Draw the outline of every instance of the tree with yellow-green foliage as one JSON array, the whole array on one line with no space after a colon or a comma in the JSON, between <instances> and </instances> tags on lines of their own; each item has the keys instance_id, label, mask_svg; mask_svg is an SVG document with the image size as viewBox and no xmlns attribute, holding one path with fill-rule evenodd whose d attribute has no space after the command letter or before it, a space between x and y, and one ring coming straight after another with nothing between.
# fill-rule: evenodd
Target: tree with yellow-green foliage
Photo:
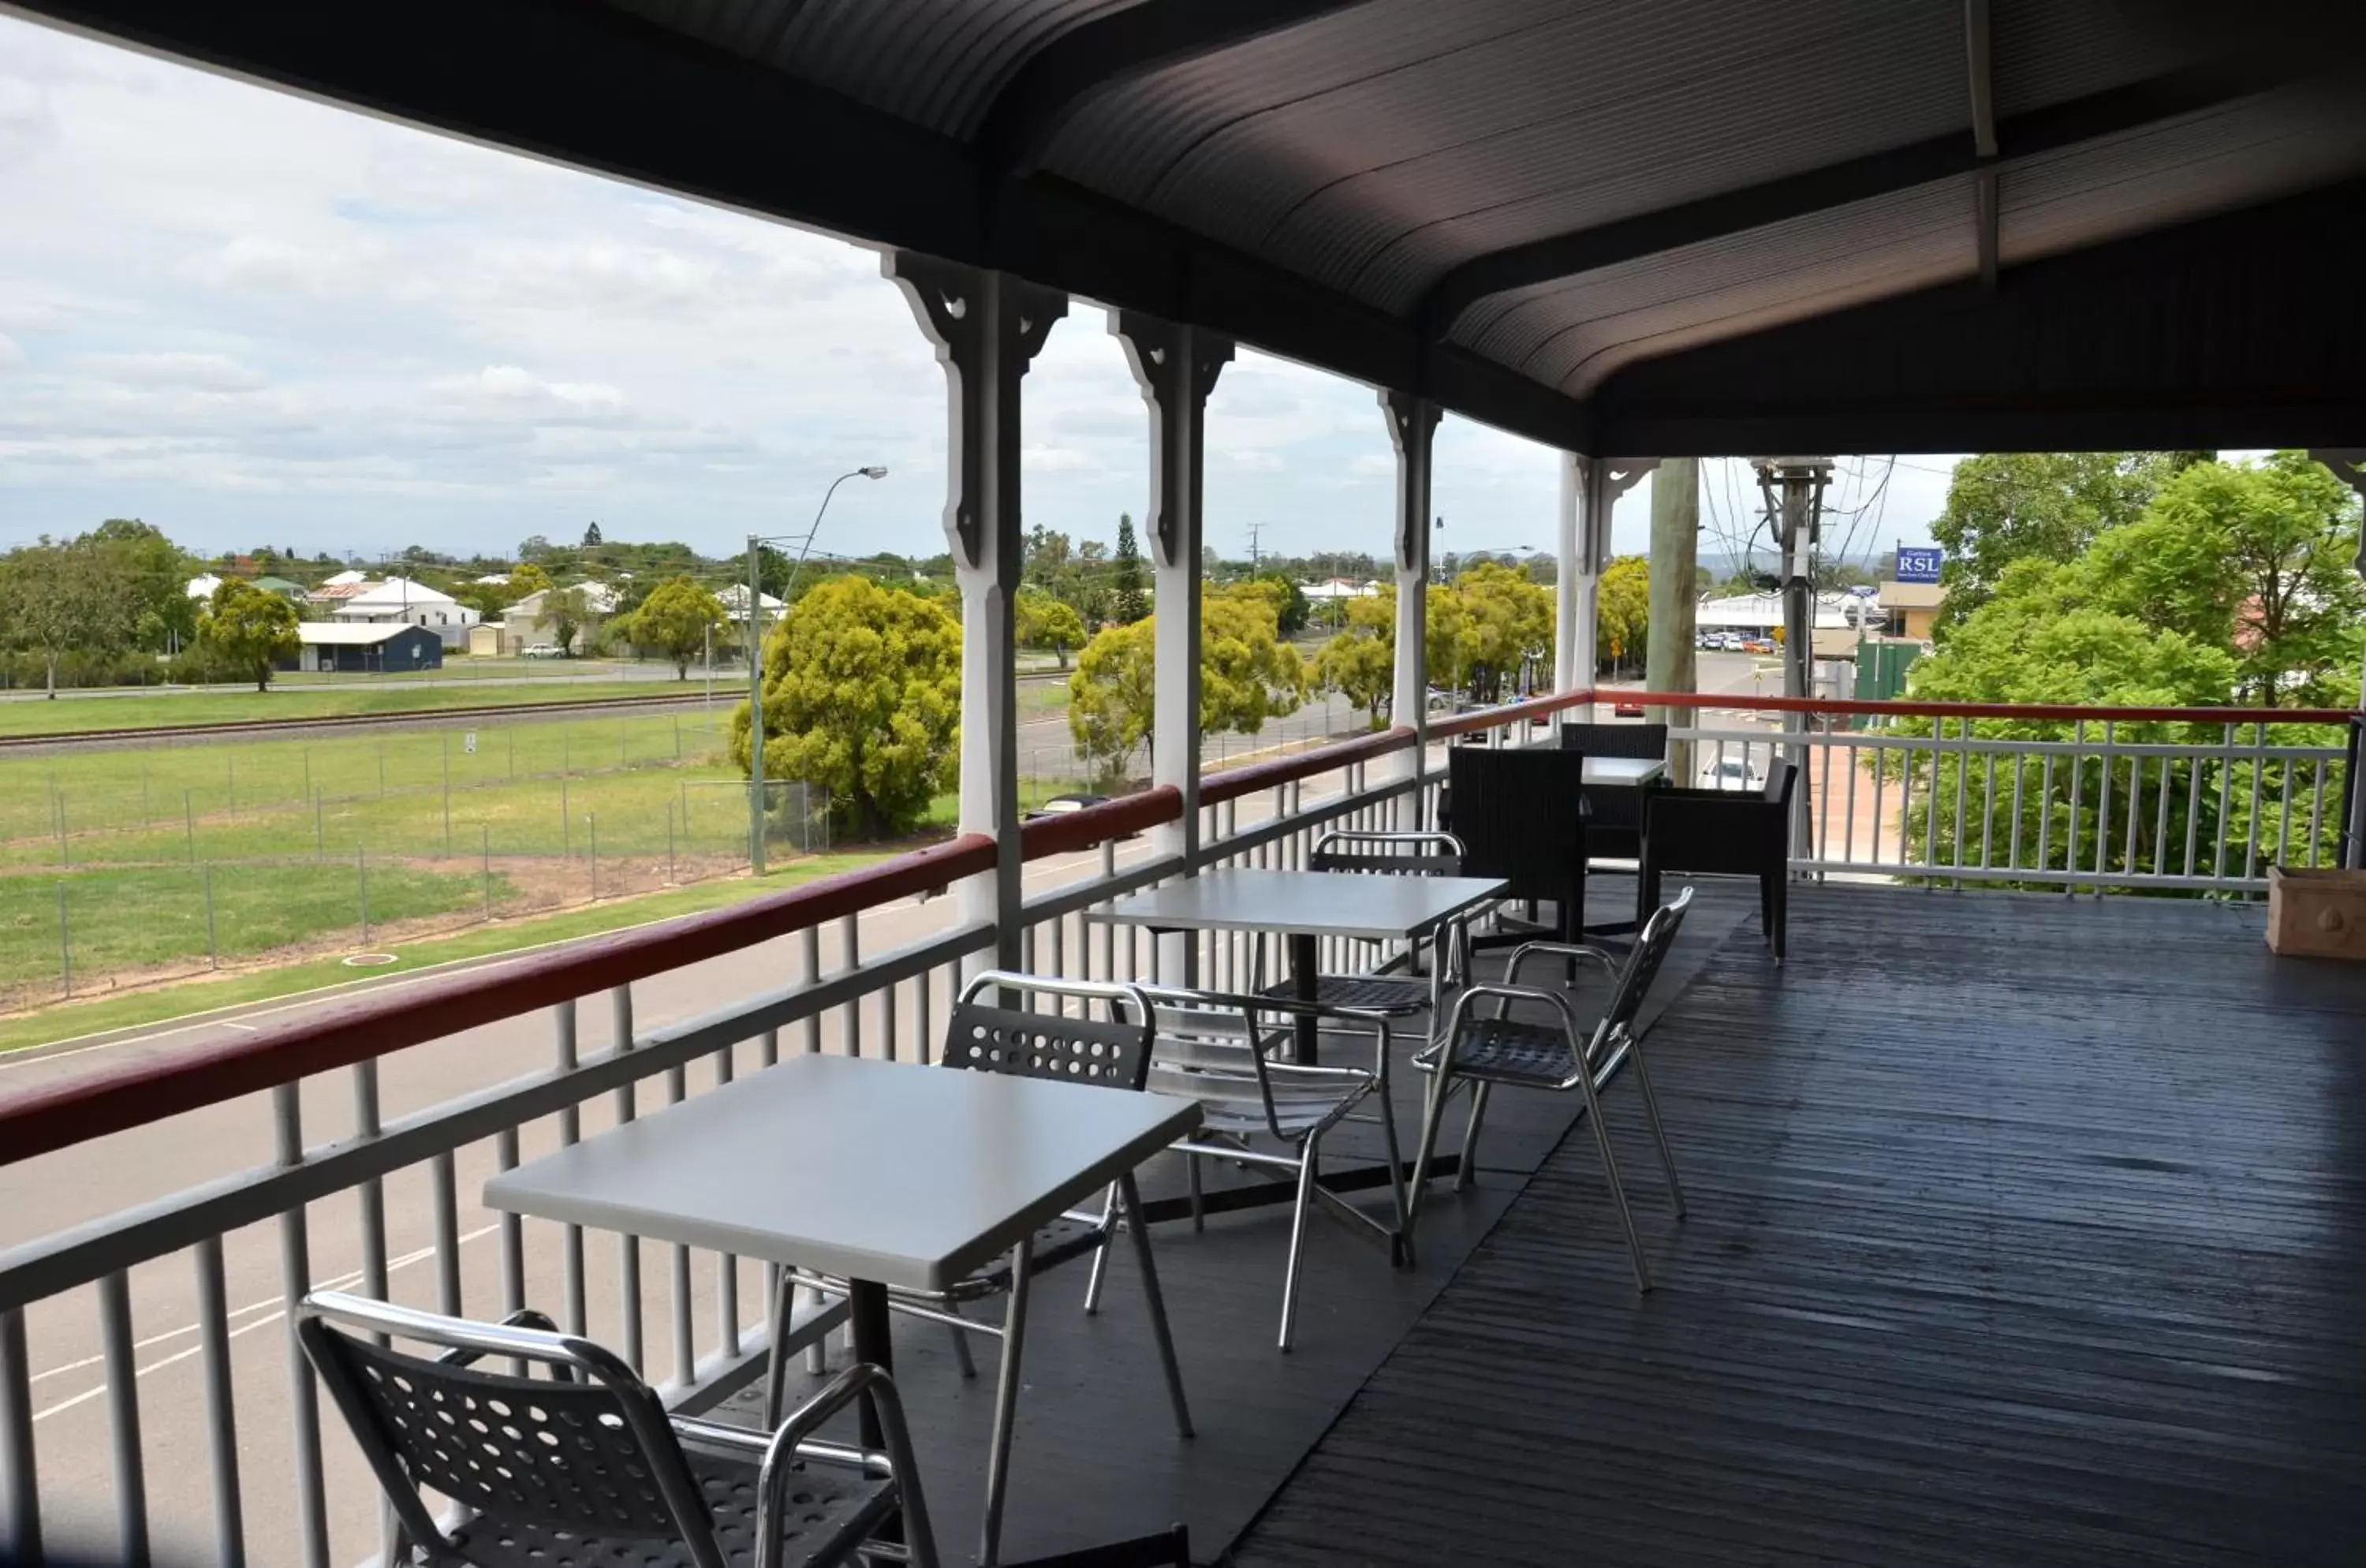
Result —
<instances>
[{"instance_id":1,"label":"tree with yellow-green foliage","mask_svg":"<svg viewBox=\"0 0 2366 1568\"><path fill-rule=\"evenodd\" d=\"M1607 563L1597 585L1597 625L1595 660L1597 669L1606 663L1615 674L1630 658L1640 658L1647 646L1650 620L1649 558L1637 554L1615 558Z\"/></svg>"},{"instance_id":2,"label":"tree with yellow-green foliage","mask_svg":"<svg viewBox=\"0 0 2366 1568\"><path fill-rule=\"evenodd\" d=\"M1203 588L1200 721L1203 733L1256 733L1268 718L1292 713L1302 703L1308 682L1304 663L1295 649L1279 638L1274 598L1267 590L1249 584L1235 592ZM1087 644L1071 678L1070 725L1078 749L1104 778L1121 773L1137 747L1155 745L1155 615L1131 624L1108 626Z\"/></svg>"},{"instance_id":3,"label":"tree with yellow-green foliage","mask_svg":"<svg viewBox=\"0 0 2366 1568\"><path fill-rule=\"evenodd\" d=\"M721 631L727 620L726 609L716 595L685 577L675 577L655 587L621 626L628 640L638 647L654 649L677 665L678 679L686 680L690 663L709 646L708 639Z\"/></svg>"},{"instance_id":4,"label":"tree with yellow-green foliage","mask_svg":"<svg viewBox=\"0 0 2366 1568\"><path fill-rule=\"evenodd\" d=\"M1016 640L1020 647L1056 653L1061 670L1066 670L1070 651L1082 646L1086 639L1084 622L1073 606L1043 589L1029 585L1020 588L1015 604Z\"/></svg>"},{"instance_id":5,"label":"tree with yellow-green foliage","mask_svg":"<svg viewBox=\"0 0 2366 1568\"><path fill-rule=\"evenodd\" d=\"M764 638L762 681L767 776L805 781L828 789L832 814L857 839L906 833L918 825L933 798L957 782L962 625L941 603L853 575L827 581L800 597ZM730 755L745 773L749 763L749 710L743 703L731 718Z\"/></svg>"}]
</instances>

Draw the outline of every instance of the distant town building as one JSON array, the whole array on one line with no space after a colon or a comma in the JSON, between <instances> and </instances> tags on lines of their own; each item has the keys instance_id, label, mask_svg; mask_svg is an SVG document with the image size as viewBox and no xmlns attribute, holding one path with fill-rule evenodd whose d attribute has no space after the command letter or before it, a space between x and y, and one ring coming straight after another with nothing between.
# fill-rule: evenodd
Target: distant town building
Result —
<instances>
[{"instance_id":1,"label":"distant town building","mask_svg":"<svg viewBox=\"0 0 2366 1568\"><path fill-rule=\"evenodd\" d=\"M377 582L356 585L357 591L332 603L329 617L344 624L386 625L410 624L433 630L445 648L465 647L468 628L481 619L477 612L439 591L405 578L397 577Z\"/></svg>"},{"instance_id":2,"label":"distant town building","mask_svg":"<svg viewBox=\"0 0 2366 1568\"><path fill-rule=\"evenodd\" d=\"M434 627L404 623L306 622L299 626L299 646L296 655L280 662L280 669L324 672L397 674L441 668L445 645Z\"/></svg>"}]
</instances>

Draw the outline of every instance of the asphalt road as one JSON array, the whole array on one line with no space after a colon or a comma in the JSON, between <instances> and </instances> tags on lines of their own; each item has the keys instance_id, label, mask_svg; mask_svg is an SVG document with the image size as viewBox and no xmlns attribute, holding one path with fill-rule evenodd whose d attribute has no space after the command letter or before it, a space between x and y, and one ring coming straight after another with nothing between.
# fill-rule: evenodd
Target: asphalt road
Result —
<instances>
[{"instance_id":1,"label":"asphalt road","mask_svg":"<svg viewBox=\"0 0 2366 1568\"><path fill-rule=\"evenodd\" d=\"M268 1097L254 1096L0 1169L0 1248L13 1247L250 1169L267 1160L274 1141ZM193 1258L182 1252L130 1271L130 1291L149 1509L159 1558L197 1561L210 1553L211 1506ZM269 1565L299 1561L279 1230L266 1224L224 1239L243 1503L252 1563ZM96 1289L83 1289L28 1308L36 1452L51 1539L111 1544L112 1499L107 1390ZM386 1058L379 1070L382 1115L390 1121L549 1066L556 1048L552 1019L537 1014L479 1028ZM778 940L642 982L633 988L637 1032L683 1020L790 982L800 971L799 940ZM171 1028L81 1052L0 1062L0 1089L18 1090L100 1066L161 1059L326 1006L299 1001L237 1018ZM437 1305L433 1196L427 1170L390 1178L384 1191L390 1293L413 1305ZM496 1222L476 1199L495 1161L490 1143L459 1150L456 1160L463 1308L479 1315L499 1315ZM323 1411L333 1563L355 1562L376 1547L376 1507L370 1481L331 1412ZM311 1205L308 1224L311 1279L320 1284L356 1283L362 1257L359 1196L349 1191ZM640 1247L647 1368L656 1379L672 1375L672 1248ZM956 899L889 905L861 918L860 950L874 955L950 929ZM621 1242L611 1236L587 1237L591 1333L614 1344L621 1342ZM304 1138L312 1146L350 1134L355 1125L353 1074L338 1073L303 1085ZM565 1300L558 1227L526 1227L526 1300L556 1311ZM719 1260L703 1255L690 1261L692 1314L702 1348L716 1343ZM1096 852L1042 862L1028 870L1031 891L1097 875ZM613 1035L609 1006L598 996L580 1005L580 1049L605 1050ZM735 1283L742 1327L761 1321L760 1282L748 1269ZM523 1130L525 1158L557 1146L555 1122ZM614 1109L605 1099L582 1108L586 1135L613 1123ZM841 1048L845 1020L837 1014L821 1022L823 1049ZM843 962L836 929L824 933L824 969ZM1151 853L1148 838L1120 846L1121 865ZM877 998L862 1007L864 1036L876 1048ZM914 1025L908 992L897 1022L907 1052ZM661 1079L640 1087L644 1110L664 1100ZM1242 802L1242 826L1263 817L1263 801ZM757 1065L752 1041L736 1053L742 1072ZM694 1079L711 1083L715 1068L702 1065Z\"/></svg>"}]
</instances>

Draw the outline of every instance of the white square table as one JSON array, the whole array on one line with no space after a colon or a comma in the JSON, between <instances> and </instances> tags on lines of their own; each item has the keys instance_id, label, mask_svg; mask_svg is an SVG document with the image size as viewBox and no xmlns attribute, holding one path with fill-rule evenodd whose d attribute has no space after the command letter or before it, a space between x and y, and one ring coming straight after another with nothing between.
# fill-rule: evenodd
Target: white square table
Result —
<instances>
[{"instance_id":1,"label":"white square table","mask_svg":"<svg viewBox=\"0 0 2366 1568\"><path fill-rule=\"evenodd\" d=\"M1313 1001L1317 991L1317 939L1327 936L1381 941L1414 941L1429 936L1443 924L1501 894L1507 885L1496 878L1221 868L1135 892L1087 912L1088 919L1144 927L1155 931L1236 931L1276 934L1286 937L1294 991L1302 999ZM1303 1063L1316 1060L1316 1020L1309 1015L1295 1022L1295 1056Z\"/></svg>"},{"instance_id":2,"label":"white square table","mask_svg":"<svg viewBox=\"0 0 2366 1568\"><path fill-rule=\"evenodd\" d=\"M1199 1125L1201 1108L1190 1101L1144 1092L975 1071L816 1055L798 1056L493 1177L484 1187L485 1204L497 1210L741 1256L848 1280L855 1358L893 1371L886 1289L943 1290L1092 1194L1118 1183L1132 1212L1141 1212L1133 1168ZM1160 1292L1142 1228L1131 1225L1154 1312ZM988 1474L988 1561L998 1521L1002 1465ZM1016 1368L1016 1332L1004 1345L1005 1363ZM866 1412L863 1442L880 1446Z\"/></svg>"}]
</instances>

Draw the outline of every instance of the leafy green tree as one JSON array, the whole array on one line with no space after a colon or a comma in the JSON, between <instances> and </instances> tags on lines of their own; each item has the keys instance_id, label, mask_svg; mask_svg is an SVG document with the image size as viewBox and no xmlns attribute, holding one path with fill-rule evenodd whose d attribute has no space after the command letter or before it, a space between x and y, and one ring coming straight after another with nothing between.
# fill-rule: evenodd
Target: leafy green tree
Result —
<instances>
[{"instance_id":1,"label":"leafy green tree","mask_svg":"<svg viewBox=\"0 0 2366 1568\"><path fill-rule=\"evenodd\" d=\"M1324 689L1337 692L1367 715L1372 728L1380 728L1382 709L1392 702L1395 661L1392 637L1382 637L1365 627L1344 630L1325 642L1316 655L1313 675Z\"/></svg>"},{"instance_id":2,"label":"leafy green tree","mask_svg":"<svg viewBox=\"0 0 2366 1568\"><path fill-rule=\"evenodd\" d=\"M1301 588L1290 575L1279 570L1268 570L1257 574L1254 581L1272 585L1279 592L1277 610L1279 632L1285 637L1295 637L1306 628L1310 613L1309 603Z\"/></svg>"},{"instance_id":3,"label":"leafy green tree","mask_svg":"<svg viewBox=\"0 0 2366 1568\"><path fill-rule=\"evenodd\" d=\"M1615 558L1607 562L1597 584L1596 668L1606 665L1616 674L1631 656L1639 656L1648 644L1650 616L1649 557L1637 554Z\"/></svg>"},{"instance_id":4,"label":"leafy green tree","mask_svg":"<svg viewBox=\"0 0 2366 1568\"><path fill-rule=\"evenodd\" d=\"M189 558L159 529L138 519L108 519L82 538L109 570L118 574L132 602L132 645L148 651L162 652L192 640L196 631L197 605L186 592L192 567Z\"/></svg>"},{"instance_id":5,"label":"leafy green tree","mask_svg":"<svg viewBox=\"0 0 2366 1568\"><path fill-rule=\"evenodd\" d=\"M266 692L278 661L294 657L301 646L295 607L278 595L238 579L227 579L218 586L197 626L198 649L224 669L254 680L258 692Z\"/></svg>"},{"instance_id":6,"label":"leafy green tree","mask_svg":"<svg viewBox=\"0 0 2366 1568\"><path fill-rule=\"evenodd\" d=\"M1042 588L1023 585L1016 599L1016 638L1020 647L1055 652L1062 671L1067 668L1069 652L1084 645L1086 637L1083 622L1075 608Z\"/></svg>"},{"instance_id":7,"label":"leafy green tree","mask_svg":"<svg viewBox=\"0 0 2366 1568\"><path fill-rule=\"evenodd\" d=\"M594 520L588 525L582 539L582 546L587 549L603 545L603 538L600 525Z\"/></svg>"},{"instance_id":8,"label":"leafy green tree","mask_svg":"<svg viewBox=\"0 0 2366 1568\"><path fill-rule=\"evenodd\" d=\"M1472 697L1484 705L1502 701L1525 666L1550 657L1555 631L1553 594L1515 568L1488 561L1463 572L1450 589L1462 609L1450 634L1459 641L1458 663Z\"/></svg>"},{"instance_id":9,"label":"leafy green tree","mask_svg":"<svg viewBox=\"0 0 2366 1568\"><path fill-rule=\"evenodd\" d=\"M961 695L961 625L939 602L851 575L831 580L802 596L764 637L762 681L767 776L801 780L828 789L832 809L858 839L899 835L917 826L935 796L956 782ZM743 704L731 719L731 756L745 772L749 762L749 714Z\"/></svg>"},{"instance_id":10,"label":"leafy green tree","mask_svg":"<svg viewBox=\"0 0 2366 1568\"><path fill-rule=\"evenodd\" d=\"M2008 565L2022 558L2061 563L2078 558L2099 533L2136 520L2162 483L2194 455L2100 452L1987 454L1956 464L1944 513L1931 525L1932 538L1947 552L1942 576L1948 598L1937 621L1943 636L1989 599Z\"/></svg>"},{"instance_id":11,"label":"leafy green tree","mask_svg":"<svg viewBox=\"0 0 2366 1568\"><path fill-rule=\"evenodd\" d=\"M0 557L0 641L41 660L49 697L55 699L61 663L70 657L104 658L118 654L132 643L137 614L137 592L120 566L86 536L70 543L53 543L47 537Z\"/></svg>"},{"instance_id":12,"label":"leafy green tree","mask_svg":"<svg viewBox=\"0 0 2366 1568\"><path fill-rule=\"evenodd\" d=\"M573 657L576 638L592 617L587 597L580 588L552 589L544 600L545 616L551 625L554 642L563 656Z\"/></svg>"},{"instance_id":13,"label":"leafy green tree","mask_svg":"<svg viewBox=\"0 0 2366 1568\"><path fill-rule=\"evenodd\" d=\"M709 638L723 629L727 615L716 595L685 577L675 577L655 587L628 617L623 617L625 636L637 646L655 649L677 665L678 679L686 680L690 665L707 647Z\"/></svg>"},{"instance_id":14,"label":"leafy green tree","mask_svg":"<svg viewBox=\"0 0 2366 1568\"><path fill-rule=\"evenodd\" d=\"M2356 572L2360 526L2355 492L2304 453L2283 451L2259 464L2199 463L2185 468L2165 485L2141 520L2101 534L2082 567L2094 601L2158 628L2180 631L2203 646L2229 649L2236 659L2242 696L2256 706L2347 705L2366 630L2366 597Z\"/></svg>"},{"instance_id":15,"label":"leafy green tree","mask_svg":"<svg viewBox=\"0 0 2366 1568\"><path fill-rule=\"evenodd\" d=\"M1123 626L1140 622L1150 613L1150 603L1144 588L1144 568L1131 514L1121 513L1111 574L1112 590L1109 618Z\"/></svg>"},{"instance_id":16,"label":"leafy green tree","mask_svg":"<svg viewBox=\"0 0 2366 1568\"><path fill-rule=\"evenodd\" d=\"M1203 590L1200 719L1202 732L1256 733L1268 718L1293 713L1304 699L1308 676L1298 650L1280 639L1270 597L1262 592L1231 592ZM1078 749L1105 778L1121 770L1138 745L1155 745L1155 616L1106 627L1087 644L1070 680L1070 725Z\"/></svg>"}]
</instances>

